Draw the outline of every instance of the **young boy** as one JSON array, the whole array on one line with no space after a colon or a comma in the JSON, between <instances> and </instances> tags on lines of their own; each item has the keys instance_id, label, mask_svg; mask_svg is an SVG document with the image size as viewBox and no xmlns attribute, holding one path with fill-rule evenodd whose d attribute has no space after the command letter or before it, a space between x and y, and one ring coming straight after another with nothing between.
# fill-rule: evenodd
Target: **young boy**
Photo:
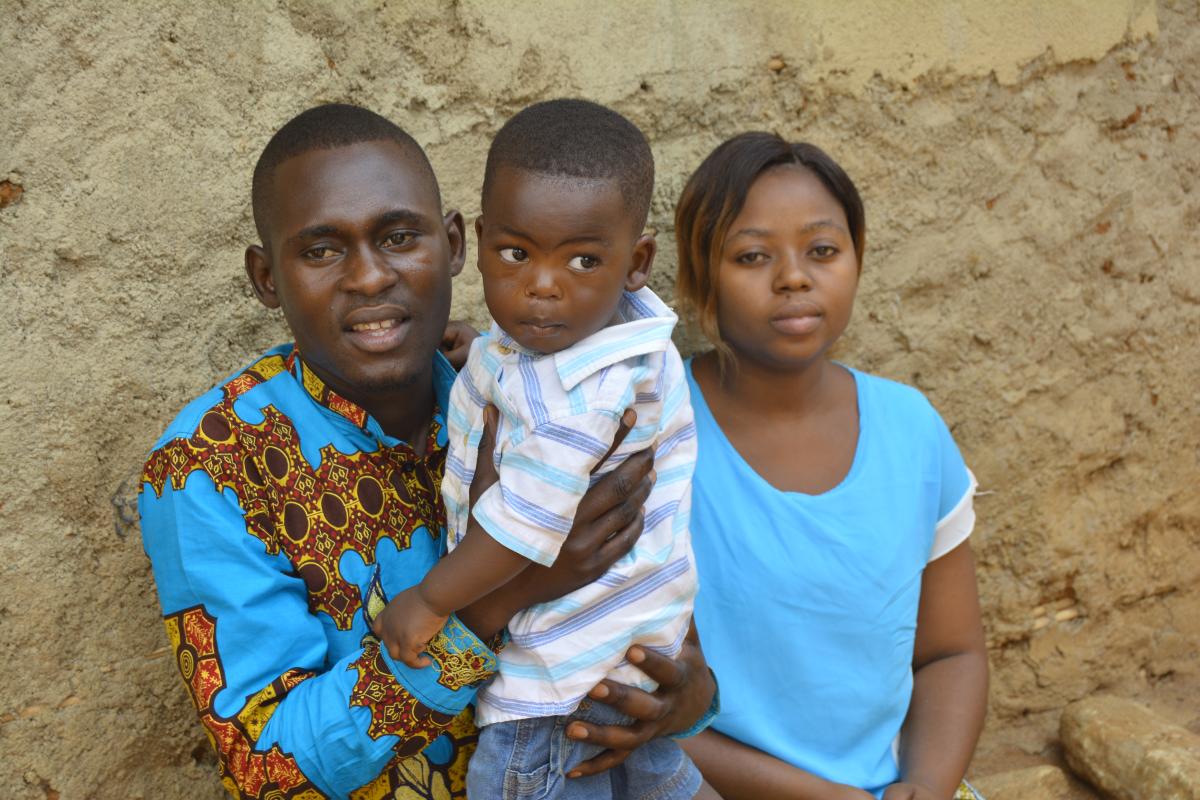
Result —
<instances>
[{"instance_id":1,"label":"young boy","mask_svg":"<svg viewBox=\"0 0 1200 800\"><path fill-rule=\"evenodd\" d=\"M489 148L477 236L486 303L495 321L491 336L477 339L450 397L448 458L443 488L451 549L420 584L397 596L378 617L376 628L395 659L417 667L428 660L421 652L449 614L491 591L531 564L552 565L594 472L610 470L630 454L653 445L658 479L646 504L645 529L636 547L600 579L558 601L531 608L513 619L497 678L478 694L476 720L483 730L468 775L468 796L482 800L513 797L693 798L701 786L700 775L672 739L656 739L638 749L619 767L584 779L564 780L574 767L597 751L564 737L565 727L574 718L609 724L620 720L584 696L604 678L645 687L646 678L623 658L631 643L668 653L677 652L688 629L696 583L688 529L695 434L681 358L669 339L678 318L645 285L657 248L653 236L643 233L653 186L653 160L647 141L632 123L610 110L583 100L556 100L531 106L510 119ZM488 404L499 408L495 455L500 481L471 505L468 495ZM636 425L615 452L608 451L623 414L628 407L637 411Z\"/></svg>"}]
</instances>

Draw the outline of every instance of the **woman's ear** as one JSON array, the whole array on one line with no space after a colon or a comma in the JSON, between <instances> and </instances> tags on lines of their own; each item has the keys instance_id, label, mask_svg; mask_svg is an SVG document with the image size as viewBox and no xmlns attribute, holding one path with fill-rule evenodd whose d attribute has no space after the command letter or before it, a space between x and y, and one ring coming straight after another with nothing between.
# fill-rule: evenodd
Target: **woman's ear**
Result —
<instances>
[{"instance_id":1,"label":"woman's ear","mask_svg":"<svg viewBox=\"0 0 1200 800\"><path fill-rule=\"evenodd\" d=\"M657 250L655 234L645 233L640 236L635 244L631 266L625 281L625 290L631 292L637 291L646 285Z\"/></svg>"},{"instance_id":2,"label":"woman's ear","mask_svg":"<svg viewBox=\"0 0 1200 800\"><path fill-rule=\"evenodd\" d=\"M245 250L245 269L255 295L264 306L275 310L281 306L270 267L270 258L264 248L258 245L252 245Z\"/></svg>"}]
</instances>

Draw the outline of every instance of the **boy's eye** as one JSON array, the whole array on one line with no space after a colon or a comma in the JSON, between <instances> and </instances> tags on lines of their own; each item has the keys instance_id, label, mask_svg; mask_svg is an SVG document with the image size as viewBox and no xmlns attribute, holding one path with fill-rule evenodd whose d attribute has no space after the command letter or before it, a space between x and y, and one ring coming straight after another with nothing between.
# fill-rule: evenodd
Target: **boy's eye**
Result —
<instances>
[{"instance_id":1,"label":"boy's eye","mask_svg":"<svg viewBox=\"0 0 1200 800\"><path fill-rule=\"evenodd\" d=\"M600 260L593 256L582 255L572 258L568 263L568 267L575 270L584 271L589 271L594 269L599 266Z\"/></svg>"},{"instance_id":2,"label":"boy's eye","mask_svg":"<svg viewBox=\"0 0 1200 800\"><path fill-rule=\"evenodd\" d=\"M383 242L383 246L388 247L393 247L406 245L410 243L415 239L415 234L411 231L404 230L400 231L395 231L387 235Z\"/></svg>"},{"instance_id":3,"label":"boy's eye","mask_svg":"<svg viewBox=\"0 0 1200 800\"><path fill-rule=\"evenodd\" d=\"M499 250L500 259L508 263L522 263L528 259L528 253L520 248L511 247L509 248L503 248Z\"/></svg>"}]
</instances>

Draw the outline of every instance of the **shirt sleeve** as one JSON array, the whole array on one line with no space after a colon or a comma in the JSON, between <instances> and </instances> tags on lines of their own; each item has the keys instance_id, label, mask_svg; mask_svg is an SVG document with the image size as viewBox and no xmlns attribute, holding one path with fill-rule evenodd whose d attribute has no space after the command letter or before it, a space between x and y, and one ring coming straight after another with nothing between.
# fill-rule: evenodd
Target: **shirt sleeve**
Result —
<instances>
[{"instance_id":1,"label":"shirt sleeve","mask_svg":"<svg viewBox=\"0 0 1200 800\"><path fill-rule=\"evenodd\" d=\"M935 560L953 550L971 535L976 520L973 501L977 485L975 477L967 467L947 426L934 410L936 449L938 462L940 494L939 498L938 515L929 561Z\"/></svg>"},{"instance_id":2,"label":"shirt sleeve","mask_svg":"<svg viewBox=\"0 0 1200 800\"><path fill-rule=\"evenodd\" d=\"M152 455L139 501L145 550L150 558L176 664L201 721L219 756L222 781L233 794L245 798L309 796L307 790L339 798L372 781L395 757L415 755L436 739L474 697L476 687L495 672L495 654L453 617L430 648L436 666L416 671L390 659L371 635L364 636L360 647L333 662L322 621L309 611L307 587L284 554L271 545L271 523L227 485L221 490L211 467L165 477L153 464L180 463L188 440L174 440Z\"/></svg>"},{"instance_id":3,"label":"shirt sleeve","mask_svg":"<svg viewBox=\"0 0 1200 800\"><path fill-rule=\"evenodd\" d=\"M482 495L472 510L475 519L499 543L521 555L543 565L552 565L572 525L579 502L589 487L590 472L608 452L620 422L620 411L604 409L558 418L534 427L518 441L510 440L503 449L498 466L499 480Z\"/></svg>"}]
</instances>

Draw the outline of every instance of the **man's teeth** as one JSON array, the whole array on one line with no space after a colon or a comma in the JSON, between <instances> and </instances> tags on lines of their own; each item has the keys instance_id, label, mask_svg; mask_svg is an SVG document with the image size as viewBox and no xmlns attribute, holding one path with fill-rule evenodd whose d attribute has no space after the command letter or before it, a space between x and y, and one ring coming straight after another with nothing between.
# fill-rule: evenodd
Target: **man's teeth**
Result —
<instances>
[{"instance_id":1,"label":"man's teeth","mask_svg":"<svg viewBox=\"0 0 1200 800\"><path fill-rule=\"evenodd\" d=\"M352 331L359 332L385 330L395 327L398 323L395 319L384 320L357 324L352 326Z\"/></svg>"}]
</instances>

